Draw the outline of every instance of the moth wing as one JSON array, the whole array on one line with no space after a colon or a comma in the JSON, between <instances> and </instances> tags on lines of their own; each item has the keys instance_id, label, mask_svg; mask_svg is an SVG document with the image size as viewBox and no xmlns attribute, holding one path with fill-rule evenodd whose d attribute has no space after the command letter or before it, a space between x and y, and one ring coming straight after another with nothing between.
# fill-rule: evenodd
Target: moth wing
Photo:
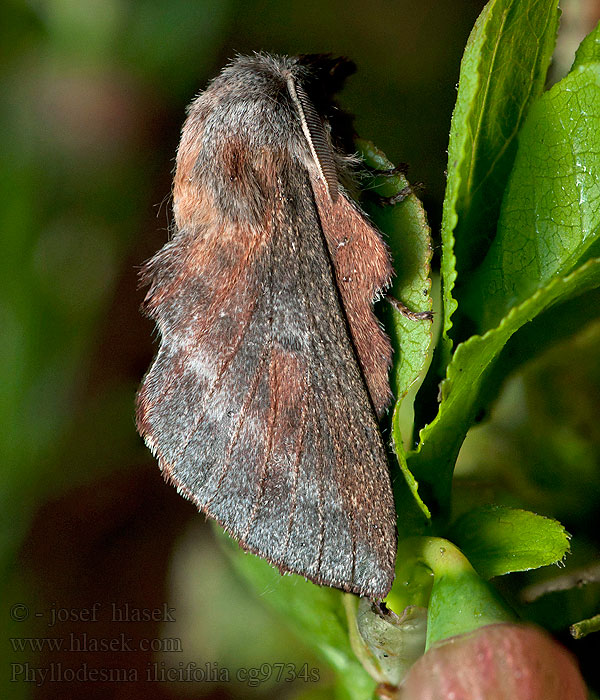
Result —
<instances>
[{"instance_id":1,"label":"moth wing","mask_svg":"<svg viewBox=\"0 0 600 700\"><path fill-rule=\"evenodd\" d=\"M305 139L312 155L314 167L311 173L311 183L322 229L327 242L328 251L335 273L335 279L354 346L375 410L379 416L383 415L392 398L388 378L392 357L392 348L389 340L376 318L372 307L373 303L389 284L393 271L389 252L380 234L356 204L340 191L335 156L328 133L322 120L301 84L289 77L288 89L297 112Z\"/></svg>"},{"instance_id":2,"label":"moth wing","mask_svg":"<svg viewBox=\"0 0 600 700\"><path fill-rule=\"evenodd\" d=\"M315 582L374 598L385 597L393 580L396 545L395 512L385 451L340 303L334 274L306 170L299 166L291 167L279 180L271 223L262 231L245 231L239 227L210 236L208 232L181 233L156 256L150 267L149 314L156 319L163 339L156 359L145 379L138 397L138 425L166 475L184 495L221 524L245 548L266 558L285 572L296 572Z\"/></svg>"},{"instance_id":3,"label":"moth wing","mask_svg":"<svg viewBox=\"0 0 600 700\"><path fill-rule=\"evenodd\" d=\"M329 195L321 178L312 178L312 185L322 227L335 274L336 282L354 346L376 413L382 417L392 398L388 376L392 361L392 349L390 341L373 312L373 304L389 284L393 271L388 249L380 234L357 205L342 193L335 201Z\"/></svg>"}]
</instances>

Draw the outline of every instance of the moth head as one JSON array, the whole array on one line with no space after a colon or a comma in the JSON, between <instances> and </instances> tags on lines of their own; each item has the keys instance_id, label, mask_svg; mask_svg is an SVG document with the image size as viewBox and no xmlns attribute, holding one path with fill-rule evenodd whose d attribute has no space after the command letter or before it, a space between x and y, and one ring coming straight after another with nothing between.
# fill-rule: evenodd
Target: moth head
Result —
<instances>
[{"instance_id":1,"label":"moth head","mask_svg":"<svg viewBox=\"0 0 600 700\"><path fill-rule=\"evenodd\" d=\"M292 57L259 53L248 56L237 56L191 104L179 148L174 193L177 226L181 227L190 217L185 214L199 211L200 194L229 220L260 222L264 220L279 174L286 171L286 163L301 161L312 177L324 183L332 201L337 199L340 179L346 185L347 154L353 152L351 118L336 106L334 96L355 68L351 61L322 54L305 55Z\"/></svg>"}]
</instances>

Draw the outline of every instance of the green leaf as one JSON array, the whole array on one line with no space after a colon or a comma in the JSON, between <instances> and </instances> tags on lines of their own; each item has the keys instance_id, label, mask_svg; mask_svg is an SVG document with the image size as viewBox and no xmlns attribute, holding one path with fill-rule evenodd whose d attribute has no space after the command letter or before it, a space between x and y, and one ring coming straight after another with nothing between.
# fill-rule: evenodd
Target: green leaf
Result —
<instances>
[{"instance_id":1,"label":"green leaf","mask_svg":"<svg viewBox=\"0 0 600 700\"><path fill-rule=\"evenodd\" d=\"M464 554L450 541L435 537L415 537L406 540L400 544L398 558L405 562L405 567L415 570L419 564L424 565L433 573L433 583L428 605L426 649L442 639L468 632L486 625L514 620L514 614L491 585L482 580Z\"/></svg>"},{"instance_id":2,"label":"green leaf","mask_svg":"<svg viewBox=\"0 0 600 700\"><path fill-rule=\"evenodd\" d=\"M424 533L431 521L431 512L419 494L419 484L408 467L406 453L402 441L395 412L393 417L392 444L403 479L393 479L393 485L394 499L398 516L397 526L400 538Z\"/></svg>"},{"instance_id":3,"label":"green leaf","mask_svg":"<svg viewBox=\"0 0 600 700\"><path fill-rule=\"evenodd\" d=\"M597 63L600 59L600 22L596 27L582 42L576 54L575 60L572 67L572 71L585 65L591 63Z\"/></svg>"},{"instance_id":4,"label":"green leaf","mask_svg":"<svg viewBox=\"0 0 600 700\"><path fill-rule=\"evenodd\" d=\"M414 194L410 194L396 206L370 207L369 213L378 227L384 234L389 247L395 272L390 293L415 312L432 310L430 267L432 252L430 238L430 231L422 204ZM397 403L401 402L411 386L419 377L427 361L429 347L432 339L431 321L415 321L406 318L386 302L382 309L386 324L394 349L394 359L391 384ZM367 165L378 170L392 169L394 165L370 141L358 140L357 145ZM384 197L396 195L408 185L406 178L400 174L390 177L378 177L375 181L375 192Z\"/></svg>"},{"instance_id":5,"label":"green leaf","mask_svg":"<svg viewBox=\"0 0 600 700\"><path fill-rule=\"evenodd\" d=\"M554 46L558 20L557 0L493 0L486 5L469 38L461 65L458 96L452 120L448 154L448 179L443 209L442 240L443 327L440 364L442 371L449 360L452 344L448 334L453 324L451 318L458 305L452 293L457 277L471 270L481 261L493 236L502 195L514 158L517 135L531 102L541 93Z\"/></svg>"},{"instance_id":6,"label":"green leaf","mask_svg":"<svg viewBox=\"0 0 600 700\"><path fill-rule=\"evenodd\" d=\"M339 697L330 686L324 683L320 682L316 686L301 690L298 694L294 694L294 700L330 700L334 697Z\"/></svg>"},{"instance_id":7,"label":"green leaf","mask_svg":"<svg viewBox=\"0 0 600 700\"><path fill-rule=\"evenodd\" d=\"M538 515L528 511L499 506L484 506L470 511L462 516L453 524L449 536L459 547L468 558L481 577L490 578L512 572L529 570L556 563L562 560L569 551L569 535L558 521Z\"/></svg>"},{"instance_id":8,"label":"green leaf","mask_svg":"<svg viewBox=\"0 0 600 700\"><path fill-rule=\"evenodd\" d=\"M327 661L338 674L340 691L339 697L349 700L361 700L372 695L375 685L373 681L358 661L350 645L346 616L343 604L343 594L335 589L317 586L297 575L282 575L266 561L252 554L246 553L216 524L214 530L234 568L265 602L279 613L286 624L292 627L301 639Z\"/></svg>"},{"instance_id":9,"label":"green leaf","mask_svg":"<svg viewBox=\"0 0 600 700\"><path fill-rule=\"evenodd\" d=\"M418 480L426 481L430 486L443 512L448 513L452 476L455 462L466 433L486 399L487 386L494 364L512 335L536 316L559 302L563 302L596 288L600 283L600 258L590 261L566 277L555 278L520 305L513 308L497 327L480 336L473 336L467 341L459 345L448 368L446 378L441 385L441 402L438 414L434 421L421 431L419 448L408 455L408 467Z\"/></svg>"},{"instance_id":10,"label":"green leaf","mask_svg":"<svg viewBox=\"0 0 600 700\"><path fill-rule=\"evenodd\" d=\"M427 650L436 643L448 638L471 632L482 627L499 623L516 621L514 614L491 584L481 579L472 568L469 572L466 568L462 571L450 572L435 577L428 613Z\"/></svg>"},{"instance_id":11,"label":"green leaf","mask_svg":"<svg viewBox=\"0 0 600 700\"><path fill-rule=\"evenodd\" d=\"M486 382L485 395L481 395L481 408L485 409L495 400L508 376L521 366L540 354L549 350L577 333L600 315L600 289L596 288L577 297L555 305L540 314L511 337L504 347Z\"/></svg>"},{"instance_id":12,"label":"green leaf","mask_svg":"<svg viewBox=\"0 0 600 700\"><path fill-rule=\"evenodd\" d=\"M399 530L404 535L422 530L424 522L430 519L430 512L418 493L418 485L407 467L400 429L400 406L411 386L418 380L428 360L428 353L432 338L432 321L411 321L394 309L388 302L382 307L382 315L394 349L394 361L391 377L391 384L396 400L392 416L392 442L399 466L407 484L394 482L395 497L399 516ZM390 293L405 304L413 311L427 311L432 309L430 267L432 252L430 238L430 231L422 204L414 194L409 194L403 201L394 206L370 208L369 212L377 225L384 233L391 252L395 275ZM369 141L359 140L357 145L367 165L378 170L388 170L395 166ZM375 183L375 192L384 197L394 196L409 184L403 175L399 174L392 177L377 177ZM415 503L420 513L415 513Z\"/></svg>"},{"instance_id":13,"label":"green leaf","mask_svg":"<svg viewBox=\"0 0 600 700\"><path fill-rule=\"evenodd\" d=\"M537 288L559 275L567 274L598 251L600 221L600 62L589 62L593 55L591 49L597 50L597 44L590 41L576 63L577 67L542 97L532 108L519 137L519 147L512 175L503 200L497 235L481 267L474 276L469 286L468 308L483 330L496 325L509 309L531 295Z\"/></svg>"}]
</instances>

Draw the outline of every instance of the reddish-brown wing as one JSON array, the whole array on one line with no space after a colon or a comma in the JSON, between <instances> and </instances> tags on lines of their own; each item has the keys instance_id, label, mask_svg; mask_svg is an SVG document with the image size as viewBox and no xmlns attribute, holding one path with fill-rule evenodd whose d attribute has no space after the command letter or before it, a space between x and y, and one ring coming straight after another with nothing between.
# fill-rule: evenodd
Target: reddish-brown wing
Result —
<instances>
[{"instance_id":1,"label":"reddish-brown wing","mask_svg":"<svg viewBox=\"0 0 600 700\"><path fill-rule=\"evenodd\" d=\"M392 359L392 348L389 340L373 312L373 301L389 284L393 271L388 250L380 235L354 203L341 193L334 201L330 196L322 180L315 178L312 183L321 223L335 271L336 281L356 352L377 414L382 416L392 397L389 385L388 375Z\"/></svg>"},{"instance_id":2,"label":"reddish-brown wing","mask_svg":"<svg viewBox=\"0 0 600 700\"><path fill-rule=\"evenodd\" d=\"M374 598L385 597L393 580L396 543L395 513L385 451L339 297L335 276L306 170L299 165L290 165L275 177L268 217L261 228L218 224L219 219L209 217L188 230L180 230L150 264L149 313L158 323L162 338L158 355L144 381L138 400L138 425L168 478L204 512L218 520L245 548L266 557L283 571L296 572L316 582ZM383 406L383 390L375 388L375 400Z\"/></svg>"}]
</instances>

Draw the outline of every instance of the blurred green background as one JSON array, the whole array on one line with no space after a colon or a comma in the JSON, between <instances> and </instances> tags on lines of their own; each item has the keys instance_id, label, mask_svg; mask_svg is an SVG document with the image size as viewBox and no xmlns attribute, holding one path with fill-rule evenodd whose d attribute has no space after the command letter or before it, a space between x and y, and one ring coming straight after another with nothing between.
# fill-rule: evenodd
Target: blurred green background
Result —
<instances>
[{"instance_id":1,"label":"blurred green background","mask_svg":"<svg viewBox=\"0 0 600 700\"><path fill-rule=\"evenodd\" d=\"M135 390L156 348L156 333L139 312L138 268L168 237L172 164L186 105L232 55L257 50L285 53L328 52L350 56L359 67L341 96L341 104L356 116L356 131L378 144L393 161L410 163L410 180L424 183L423 196L435 234L440 221L448 131L463 47L483 1L469 0L283 2L271 0L4 0L0 8L0 128L4 153L0 161L0 467L3 662L0 695L9 698L164 698L327 697L328 670L234 577L202 516L163 481L155 462L136 435L133 416ZM593 420L600 384L597 368L598 329L588 328L568 351L553 355L511 383L495 421L477 432L464 452L462 474L502 487L518 503L561 518L595 554L598 528L598 420ZM255 686L234 681L237 668L260 668L263 663L286 662L317 668L322 682L262 683ZM113 619L112 605L175 610L144 621ZM576 41L593 24L578 13L572 48L566 32L556 71L568 69ZM138 682L89 681L91 668L119 670ZM188 681L180 675L192 662L210 678L206 683ZM554 412L556 391L561 391L563 413ZM95 648L99 640L116 640L112 648ZM80 671L79 681L67 682L72 669ZM74 652L70 635L86 647ZM53 639L65 639L62 649L52 648ZM226 670L231 681L214 679ZM169 668L176 674L160 683ZM578 352L579 362L564 362Z\"/></svg>"}]
</instances>

